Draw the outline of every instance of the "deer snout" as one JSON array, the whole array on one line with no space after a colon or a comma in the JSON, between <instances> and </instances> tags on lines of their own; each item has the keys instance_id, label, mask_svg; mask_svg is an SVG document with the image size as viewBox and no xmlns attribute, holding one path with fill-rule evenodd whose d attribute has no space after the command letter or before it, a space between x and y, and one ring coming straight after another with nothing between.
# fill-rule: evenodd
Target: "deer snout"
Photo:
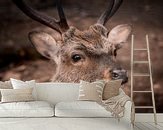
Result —
<instances>
[{"instance_id":1,"label":"deer snout","mask_svg":"<svg viewBox=\"0 0 163 130\"><path fill-rule=\"evenodd\" d=\"M114 69L111 71L112 77L113 80L122 79L122 84L124 84L128 82L128 75L126 70L120 68L118 69Z\"/></svg>"}]
</instances>

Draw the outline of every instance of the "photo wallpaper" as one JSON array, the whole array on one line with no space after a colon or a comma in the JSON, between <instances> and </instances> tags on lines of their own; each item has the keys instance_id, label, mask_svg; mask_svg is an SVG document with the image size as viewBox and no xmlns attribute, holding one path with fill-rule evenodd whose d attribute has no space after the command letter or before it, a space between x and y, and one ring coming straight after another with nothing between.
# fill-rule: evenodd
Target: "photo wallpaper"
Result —
<instances>
[{"instance_id":1,"label":"photo wallpaper","mask_svg":"<svg viewBox=\"0 0 163 130\"><path fill-rule=\"evenodd\" d=\"M163 63L162 59L163 53L163 34L162 36L163 28L163 6L163 1L159 0L154 1L150 0L124 0L122 5L115 8L110 15L106 15L108 10L104 14L104 12L107 7L107 0L89 0L85 1L77 0L64 0L62 1L64 12L62 12L62 8L58 5L62 4L52 0L43 1L41 0L26 0L27 4L28 5L38 11L37 14L33 14L27 6L22 7L23 4L17 5L10 0L1 0L0 3L1 7L0 12L0 62L0 80L3 81L10 80L10 78L14 78L24 80L30 80L34 79L38 82L73 82L77 83L83 80L92 82L98 79L104 79L109 80L122 79L122 87L129 96L130 94L130 79L131 39L131 34L134 34L135 38L134 43L135 48L145 48L146 46L145 36L148 34L149 38L151 57L154 87L157 112L162 113L163 101L163 68L162 70ZM134 90L150 90L150 81L148 77L144 78L134 78ZM134 99L136 105L151 105L151 95L135 94ZM134 65L135 72L142 72L147 73L149 72L147 63L140 65ZM143 51L135 53L134 58L137 60L147 60L147 53ZM152 110L144 109L146 110L137 110L137 112L152 112ZM26 12L27 9L29 13Z\"/></svg>"}]
</instances>

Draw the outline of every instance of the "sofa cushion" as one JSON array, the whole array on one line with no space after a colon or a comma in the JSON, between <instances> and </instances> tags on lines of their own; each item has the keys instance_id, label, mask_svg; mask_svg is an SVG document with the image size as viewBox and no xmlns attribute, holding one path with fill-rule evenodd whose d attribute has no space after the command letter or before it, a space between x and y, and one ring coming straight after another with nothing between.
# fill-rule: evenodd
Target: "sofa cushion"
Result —
<instances>
[{"instance_id":1,"label":"sofa cushion","mask_svg":"<svg viewBox=\"0 0 163 130\"><path fill-rule=\"evenodd\" d=\"M3 89L12 89L13 88L10 80L8 81L3 81L5 82L1 81L0 82L0 88Z\"/></svg>"},{"instance_id":2,"label":"sofa cushion","mask_svg":"<svg viewBox=\"0 0 163 130\"><path fill-rule=\"evenodd\" d=\"M10 81L6 81L4 82L0 81L0 89L12 89L13 88ZM1 100L1 90L0 92L0 102Z\"/></svg>"},{"instance_id":3,"label":"sofa cushion","mask_svg":"<svg viewBox=\"0 0 163 130\"><path fill-rule=\"evenodd\" d=\"M2 103L11 102L20 102L29 101L33 101L34 99L32 95L33 88L27 88L25 89L1 89L1 93L2 97L1 101Z\"/></svg>"},{"instance_id":4,"label":"sofa cushion","mask_svg":"<svg viewBox=\"0 0 163 130\"><path fill-rule=\"evenodd\" d=\"M79 95L78 100L82 100L93 101L101 101L102 99L102 94L105 83L105 81L99 80L100 81L90 82L92 83L84 81L81 80L80 83L79 91Z\"/></svg>"},{"instance_id":5,"label":"sofa cushion","mask_svg":"<svg viewBox=\"0 0 163 130\"><path fill-rule=\"evenodd\" d=\"M72 102L60 102L56 104L55 109L55 116L60 117L112 117L110 112L106 110L104 110L106 109L97 103L92 101L74 101Z\"/></svg>"},{"instance_id":6,"label":"sofa cushion","mask_svg":"<svg viewBox=\"0 0 163 130\"><path fill-rule=\"evenodd\" d=\"M122 80L120 79L118 80L116 80L106 81L103 91L103 97L102 95L103 100L106 100L110 98L118 95L119 93L119 89L121 86Z\"/></svg>"},{"instance_id":7,"label":"sofa cushion","mask_svg":"<svg viewBox=\"0 0 163 130\"><path fill-rule=\"evenodd\" d=\"M35 80L27 81L24 82L24 81L19 80L11 78L10 80L13 87L13 89L20 89L33 88L33 90L32 94L35 100L37 100L37 98L36 85Z\"/></svg>"},{"instance_id":8,"label":"sofa cushion","mask_svg":"<svg viewBox=\"0 0 163 130\"><path fill-rule=\"evenodd\" d=\"M49 117L54 116L54 112L53 108L48 102L42 101L35 101L31 102L22 102L6 103L1 103L0 106L0 117Z\"/></svg>"}]
</instances>

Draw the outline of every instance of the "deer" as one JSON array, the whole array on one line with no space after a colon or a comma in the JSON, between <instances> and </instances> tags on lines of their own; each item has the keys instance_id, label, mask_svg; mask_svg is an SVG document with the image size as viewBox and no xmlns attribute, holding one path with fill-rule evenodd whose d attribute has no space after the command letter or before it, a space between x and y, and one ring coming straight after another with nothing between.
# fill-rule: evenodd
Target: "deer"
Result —
<instances>
[{"instance_id":1,"label":"deer","mask_svg":"<svg viewBox=\"0 0 163 130\"><path fill-rule=\"evenodd\" d=\"M127 70L123 69L116 61L117 52L126 42L131 33L132 29L129 24L124 24L118 25L109 31L105 26L107 22L117 11L122 4L123 0L110 0L106 9L101 15L95 24L91 25L87 29L83 30L79 30L79 29L73 26L69 26L66 17L60 0L56 0L56 4L59 17L59 20L50 16L41 13L30 6L23 0L12 0L20 10L29 17L38 22L55 30L57 33L56 37L49 34L45 32L39 31L33 31L29 33L29 39L38 52L43 56L51 60L56 64L55 73L52 78L52 82L73 82L77 83L81 80L92 82L98 79L113 80L122 79L122 84L125 84L128 80Z\"/></svg>"}]
</instances>

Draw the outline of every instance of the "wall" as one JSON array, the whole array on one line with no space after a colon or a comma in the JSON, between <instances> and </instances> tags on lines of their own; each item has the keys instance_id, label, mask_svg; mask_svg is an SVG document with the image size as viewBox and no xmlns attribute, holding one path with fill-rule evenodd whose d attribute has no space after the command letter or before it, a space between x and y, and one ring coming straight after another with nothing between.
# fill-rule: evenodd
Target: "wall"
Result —
<instances>
[{"instance_id":1,"label":"wall","mask_svg":"<svg viewBox=\"0 0 163 130\"><path fill-rule=\"evenodd\" d=\"M26 80L35 79L40 82L50 81L54 71L55 64L51 64L48 60L44 58L35 50L31 44L28 39L28 33L33 30L45 30L49 31L48 28L34 21L27 17L20 11L16 8L10 0L1 0L0 3L0 55L0 80L9 80L10 77ZM127 23L132 24L133 28L133 34L135 34L136 38L135 40L136 46L143 47L145 42L145 34L149 34L150 40L150 44L151 54L154 82L154 86L156 99L157 111L162 113L163 101L163 88L161 87L163 84L162 78L163 72L162 68L163 64L162 58L163 54L162 50L163 46L163 38L162 34L163 28L163 13L162 15L163 9L163 1L161 0L151 1L153 0L125 0L119 11L116 14L109 22L106 26L110 29L115 26L122 23ZM94 0L81 1L71 0L64 0L63 2L67 18L70 25L74 25L80 29L84 29L88 28L92 24L94 24L105 6L106 0L101 1L101 0L94 1ZM29 4L41 11L48 14L52 16L56 16L55 4L53 0L49 0L45 2L44 0L28 0ZM130 39L129 43L124 46L118 53L117 59L122 65L130 74ZM137 79L136 84L136 89L147 89L148 85L148 79ZM147 104L148 106L150 103L150 98L146 98L142 95L136 95L135 100L141 105ZM129 95L130 89L130 82L125 85L124 89ZM136 55L142 58L146 58L146 54L143 52ZM137 66L140 71L145 70L145 67ZM146 111L151 113L151 110ZM47 71L47 65L49 69Z\"/></svg>"}]
</instances>

